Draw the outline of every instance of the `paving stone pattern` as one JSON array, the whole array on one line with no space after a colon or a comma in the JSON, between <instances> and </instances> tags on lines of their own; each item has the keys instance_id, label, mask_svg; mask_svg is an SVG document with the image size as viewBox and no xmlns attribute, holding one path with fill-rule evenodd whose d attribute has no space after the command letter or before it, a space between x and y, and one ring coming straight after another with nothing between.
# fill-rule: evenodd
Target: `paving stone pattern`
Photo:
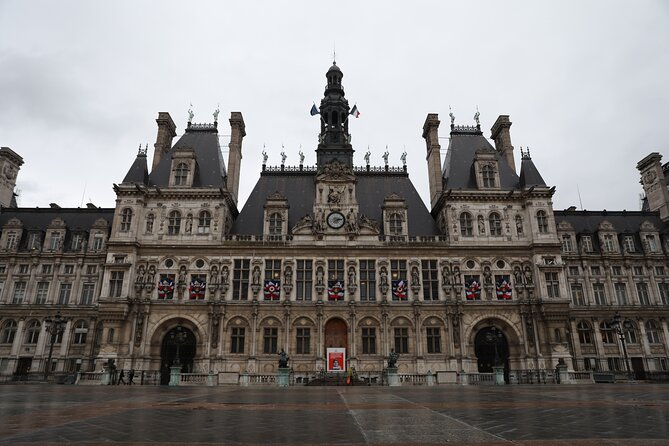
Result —
<instances>
[{"instance_id":1,"label":"paving stone pattern","mask_svg":"<svg viewBox=\"0 0 669 446\"><path fill-rule=\"evenodd\" d=\"M418 445L441 444L509 445L533 446L538 445L669 445L669 385L627 384L578 386L424 387L295 387L287 388L265 387L171 387L36 385L0 385L0 444L36 445L89 444L137 445L243 445L266 444L289 445L325 444L334 445Z\"/></svg>"}]
</instances>

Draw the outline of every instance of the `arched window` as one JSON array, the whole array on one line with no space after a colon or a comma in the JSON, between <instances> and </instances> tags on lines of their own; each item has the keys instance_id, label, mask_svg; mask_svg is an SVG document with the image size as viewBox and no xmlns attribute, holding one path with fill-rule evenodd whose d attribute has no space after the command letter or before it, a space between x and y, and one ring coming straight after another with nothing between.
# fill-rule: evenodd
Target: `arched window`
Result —
<instances>
[{"instance_id":1,"label":"arched window","mask_svg":"<svg viewBox=\"0 0 669 446\"><path fill-rule=\"evenodd\" d=\"M269 235L281 235L283 231L282 232L283 226L283 220L280 213L275 212L270 215L269 220Z\"/></svg>"},{"instance_id":2,"label":"arched window","mask_svg":"<svg viewBox=\"0 0 669 446\"><path fill-rule=\"evenodd\" d=\"M403 229L402 219L399 213L391 213L389 220L389 235L402 235Z\"/></svg>"},{"instance_id":3,"label":"arched window","mask_svg":"<svg viewBox=\"0 0 669 446\"><path fill-rule=\"evenodd\" d=\"M501 219L499 214L495 212L492 212L489 217L490 235L495 236L502 236L502 228Z\"/></svg>"},{"instance_id":4,"label":"arched window","mask_svg":"<svg viewBox=\"0 0 669 446\"><path fill-rule=\"evenodd\" d=\"M460 216L460 228L462 236L473 236L473 225L472 218L471 214L467 213L468 212L463 212Z\"/></svg>"},{"instance_id":5,"label":"arched window","mask_svg":"<svg viewBox=\"0 0 669 446\"><path fill-rule=\"evenodd\" d=\"M600 322L600 332L603 344L615 344L615 334L613 329L608 322Z\"/></svg>"},{"instance_id":6,"label":"arched window","mask_svg":"<svg viewBox=\"0 0 669 446\"><path fill-rule=\"evenodd\" d=\"M129 231L130 229L132 218L132 210L129 208L125 208L121 213L121 221L120 230L123 231Z\"/></svg>"},{"instance_id":7,"label":"arched window","mask_svg":"<svg viewBox=\"0 0 669 446\"><path fill-rule=\"evenodd\" d=\"M1 340L3 344L13 344L17 330L17 324L15 320L10 320L5 323L2 333L2 337Z\"/></svg>"},{"instance_id":8,"label":"arched window","mask_svg":"<svg viewBox=\"0 0 669 446\"><path fill-rule=\"evenodd\" d=\"M181 220L181 216L180 212L175 210L169 213L168 220L168 235L175 235L179 234L180 230Z\"/></svg>"},{"instance_id":9,"label":"arched window","mask_svg":"<svg viewBox=\"0 0 669 446\"><path fill-rule=\"evenodd\" d=\"M584 321L580 321L577 326L578 335L580 344L592 344L592 331L591 327L588 322Z\"/></svg>"},{"instance_id":10,"label":"arched window","mask_svg":"<svg viewBox=\"0 0 669 446\"><path fill-rule=\"evenodd\" d=\"M37 344L39 337L41 326L40 321L34 320L29 323L27 331L25 340L26 344Z\"/></svg>"},{"instance_id":11,"label":"arched window","mask_svg":"<svg viewBox=\"0 0 669 446\"><path fill-rule=\"evenodd\" d=\"M654 320L648 320L645 325L648 342L652 344L656 344L661 343L660 331L658 323Z\"/></svg>"},{"instance_id":12,"label":"arched window","mask_svg":"<svg viewBox=\"0 0 669 446\"><path fill-rule=\"evenodd\" d=\"M174 180L174 186L182 186L187 184L188 172L189 171L187 163L179 163L175 169Z\"/></svg>"},{"instance_id":13,"label":"arched window","mask_svg":"<svg viewBox=\"0 0 669 446\"><path fill-rule=\"evenodd\" d=\"M209 211L202 211L199 213L198 220L198 233L209 233L211 222L211 215Z\"/></svg>"},{"instance_id":14,"label":"arched window","mask_svg":"<svg viewBox=\"0 0 669 446\"><path fill-rule=\"evenodd\" d=\"M88 327L87 323L83 320L81 320L76 323L74 331L74 344L85 344L86 342Z\"/></svg>"},{"instance_id":15,"label":"arched window","mask_svg":"<svg viewBox=\"0 0 669 446\"><path fill-rule=\"evenodd\" d=\"M155 218L154 214L151 213L147 215L146 220L146 233L152 233L153 231L153 227Z\"/></svg>"},{"instance_id":16,"label":"arched window","mask_svg":"<svg viewBox=\"0 0 669 446\"><path fill-rule=\"evenodd\" d=\"M536 213L538 229L540 233L548 233L548 219L545 211L541 210Z\"/></svg>"},{"instance_id":17,"label":"arched window","mask_svg":"<svg viewBox=\"0 0 669 446\"><path fill-rule=\"evenodd\" d=\"M495 187L495 172L493 166L489 165L484 165L482 168L482 173L483 187L490 188Z\"/></svg>"},{"instance_id":18,"label":"arched window","mask_svg":"<svg viewBox=\"0 0 669 446\"><path fill-rule=\"evenodd\" d=\"M629 344L638 344L637 329L635 323L630 321L623 326L623 330L626 341Z\"/></svg>"}]
</instances>

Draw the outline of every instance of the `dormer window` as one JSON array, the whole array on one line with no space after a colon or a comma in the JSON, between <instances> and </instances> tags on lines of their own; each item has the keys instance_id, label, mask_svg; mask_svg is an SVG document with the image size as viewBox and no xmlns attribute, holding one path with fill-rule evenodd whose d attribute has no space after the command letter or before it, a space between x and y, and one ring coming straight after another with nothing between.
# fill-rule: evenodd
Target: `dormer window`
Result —
<instances>
[{"instance_id":1,"label":"dormer window","mask_svg":"<svg viewBox=\"0 0 669 446\"><path fill-rule=\"evenodd\" d=\"M539 233L544 233L542 234L548 233L548 218L545 211L541 210L539 210L536 215Z\"/></svg>"},{"instance_id":2,"label":"dormer window","mask_svg":"<svg viewBox=\"0 0 669 446\"><path fill-rule=\"evenodd\" d=\"M403 227L401 215L397 213L392 213L389 219L389 235L403 235Z\"/></svg>"},{"instance_id":3,"label":"dormer window","mask_svg":"<svg viewBox=\"0 0 669 446\"><path fill-rule=\"evenodd\" d=\"M180 231L181 220L181 216L180 212L175 210L175 211L170 212L168 219L168 235L178 235Z\"/></svg>"},{"instance_id":4,"label":"dormer window","mask_svg":"<svg viewBox=\"0 0 669 446\"><path fill-rule=\"evenodd\" d=\"M614 239L613 235L609 234L605 234L607 235L604 235L604 247L606 252L615 252L616 250Z\"/></svg>"},{"instance_id":5,"label":"dormer window","mask_svg":"<svg viewBox=\"0 0 669 446\"><path fill-rule=\"evenodd\" d=\"M269 235L281 235L282 233L283 220L280 213L276 212L270 215L269 221L269 225L268 229Z\"/></svg>"},{"instance_id":6,"label":"dormer window","mask_svg":"<svg viewBox=\"0 0 669 446\"><path fill-rule=\"evenodd\" d=\"M183 186L187 184L188 175L189 169L187 164L182 162L178 164L175 170L174 177L174 186Z\"/></svg>"},{"instance_id":7,"label":"dormer window","mask_svg":"<svg viewBox=\"0 0 669 446\"><path fill-rule=\"evenodd\" d=\"M496 187L495 172L493 166L489 165L484 165L481 172L483 183L483 187L488 188L492 188Z\"/></svg>"},{"instance_id":8,"label":"dormer window","mask_svg":"<svg viewBox=\"0 0 669 446\"><path fill-rule=\"evenodd\" d=\"M18 238L16 232L12 231L7 234L6 243L5 247L10 250L15 249L17 244L17 240Z\"/></svg>"},{"instance_id":9,"label":"dormer window","mask_svg":"<svg viewBox=\"0 0 669 446\"><path fill-rule=\"evenodd\" d=\"M573 251L573 247L571 235L567 234L566 234L562 236L562 251L565 252L569 252Z\"/></svg>"},{"instance_id":10,"label":"dormer window","mask_svg":"<svg viewBox=\"0 0 669 446\"><path fill-rule=\"evenodd\" d=\"M53 232L51 236L50 245L50 250L55 251L59 249L60 248L61 238L61 233L59 232Z\"/></svg>"},{"instance_id":11,"label":"dormer window","mask_svg":"<svg viewBox=\"0 0 669 446\"><path fill-rule=\"evenodd\" d=\"M121 213L121 220L120 231L126 232L131 230L130 229L132 220L132 210L129 208L125 208Z\"/></svg>"}]
</instances>

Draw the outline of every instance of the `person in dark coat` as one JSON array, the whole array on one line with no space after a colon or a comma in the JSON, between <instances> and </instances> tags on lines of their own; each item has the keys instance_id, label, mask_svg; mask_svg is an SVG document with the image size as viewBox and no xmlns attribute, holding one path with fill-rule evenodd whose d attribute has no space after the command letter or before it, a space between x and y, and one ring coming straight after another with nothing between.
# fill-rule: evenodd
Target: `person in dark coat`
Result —
<instances>
[{"instance_id":1,"label":"person in dark coat","mask_svg":"<svg viewBox=\"0 0 669 446\"><path fill-rule=\"evenodd\" d=\"M125 379L124 381L125 374L123 368L120 372L117 383L117 385L125 384Z\"/></svg>"},{"instance_id":2,"label":"person in dark coat","mask_svg":"<svg viewBox=\"0 0 669 446\"><path fill-rule=\"evenodd\" d=\"M130 385L134 384L133 381L134 376L135 372L134 369L131 369L128 374L128 383L126 384Z\"/></svg>"}]
</instances>

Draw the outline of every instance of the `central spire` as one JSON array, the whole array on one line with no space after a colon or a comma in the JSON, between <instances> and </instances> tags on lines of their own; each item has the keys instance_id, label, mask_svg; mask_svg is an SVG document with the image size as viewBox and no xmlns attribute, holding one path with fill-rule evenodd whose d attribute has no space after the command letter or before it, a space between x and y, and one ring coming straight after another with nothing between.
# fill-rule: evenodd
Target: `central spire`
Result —
<instances>
[{"instance_id":1,"label":"central spire","mask_svg":"<svg viewBox=\"0 0 669 446\"><path fill-rule=\"evenodd\" d=\"M321 124L321 131L319 137L319 143L317 151L317 163L319 169L327 164L335 160L351 168L354 152L350 143L351 138L348 129L348 120L350 109L342 84L343 73L334 60L326 74L327 83L320 106Z\"/></svg>"}]
</instances>

